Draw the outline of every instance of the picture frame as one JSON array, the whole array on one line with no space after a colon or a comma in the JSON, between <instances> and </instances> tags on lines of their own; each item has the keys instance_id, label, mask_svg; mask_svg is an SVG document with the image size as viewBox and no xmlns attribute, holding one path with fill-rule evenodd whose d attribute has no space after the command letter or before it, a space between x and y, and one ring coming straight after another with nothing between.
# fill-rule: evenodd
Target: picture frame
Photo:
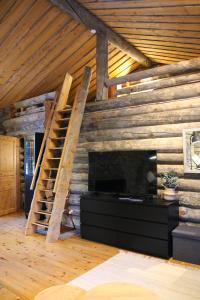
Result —
<instances>
[{"instance_id":1,"label":"picture frame","mask_svg":"<svg viewBox=\"0 0 200 300\"><path fill-rule=\"evenodd\" d=\"M183 130L183 145L184 163L184 173L193 173L197 174L200 173L200 128L193 128L189 129Z\"/></svg>"}]
</instances>

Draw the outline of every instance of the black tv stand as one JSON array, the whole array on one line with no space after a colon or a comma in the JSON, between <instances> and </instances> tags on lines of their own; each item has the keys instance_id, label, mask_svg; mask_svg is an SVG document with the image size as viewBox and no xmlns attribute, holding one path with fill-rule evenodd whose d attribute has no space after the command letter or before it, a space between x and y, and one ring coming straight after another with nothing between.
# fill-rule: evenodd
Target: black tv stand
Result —
<instances>
[{"instance_id":1,"label":"black tv stand","mask_svg":"<svg viewBox=\"0 0 200 300\"><path fill-rule=\"evenodd\" d=\"M81 234L82 238L104 243L114 246L166 258L171 257L172 253L172 243L171 232L178 224L178 201L171 202L152 197L135 197L116 194L96 193L89 192L81 196L81 201L80 205L81 211Z\"/></svg>"},{"instance_id":2,"label":"black tv stand","mask_svg":"<svg viewBox=\"0 0 200 300\"><path fill-rule=\"evenodd\" d=\"M133 202L139 202L141 203L145 200L141 199L140 199L136 197L118 197L118 199L123 201L124 200L130 201Z\"/></svg>"}]
</instances>

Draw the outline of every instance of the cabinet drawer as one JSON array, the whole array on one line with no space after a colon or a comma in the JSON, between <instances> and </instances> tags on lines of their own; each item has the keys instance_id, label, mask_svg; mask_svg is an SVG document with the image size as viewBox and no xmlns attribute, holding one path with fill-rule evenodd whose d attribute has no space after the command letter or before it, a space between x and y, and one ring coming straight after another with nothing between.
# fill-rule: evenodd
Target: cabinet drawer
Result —
<instances>
[{"instance_id":1,"label":"cabinet drawer","mask_svg":"<svg viewBox=\"0 0 200 300\"><path fill-rule=\"evenodd\" d=\"M155 222L162 223L168 223L168 210L166 207L152 206L146 206L142 204L128 203L124 203L116 201L116 203L112 202L98 201L94 199L87 199L83 198L85 199L81 199L80 206L81 204L81 211L91 212L92 213L103 214L113 216L118 216L124 218L130 218Z\"/></svg>"},{"instance_id":2,"label":"cabinet drawer","mask_svg":"<svg viewBox=\"0 0 200 300\"><path fill-rule=\"evenodd\" d=\"M128 233L132 234L136 234L150 237L155 238L163 239L164 240L168 240L168 225L166 224L159 224L153 223L146 221L142 221L124 218L116 217L109 216L91 213L85 212L81 212L81 223L87 225L95 226L109 229Z\"/></svg>"},{"instance_id":3,"label":"cabinet drawer","mask_svg":"<svg viewBox=\"0 0 200 300\"><path fill-rule=\"evenodd\" d=\"M114 246L140 252L147 254L168 258L170 256L169 249L167 241L150 238L126 233L118 232L112 230L84 225L81 225L81 236L86 239L108 244Z\"/></svg>"}]
</instances>

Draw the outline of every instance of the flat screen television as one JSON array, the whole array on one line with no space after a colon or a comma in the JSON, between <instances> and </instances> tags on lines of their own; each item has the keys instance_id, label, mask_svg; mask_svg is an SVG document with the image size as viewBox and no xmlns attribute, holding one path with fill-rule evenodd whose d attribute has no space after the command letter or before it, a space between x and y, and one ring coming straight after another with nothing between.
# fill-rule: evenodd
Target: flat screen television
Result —
<instances>
[{"instance_id":1,"label":"flat screen television","mask_svg":"<svg viewBox=\"0 0 200 300\"><path fill-rule=\"evenodd\" d=\"M88 189L90 191L110 193L116 193L130 195L157 195L157 159L156 151L111 151L109 152L89 152L89 166Z\"/></svg>"}]
</instances>

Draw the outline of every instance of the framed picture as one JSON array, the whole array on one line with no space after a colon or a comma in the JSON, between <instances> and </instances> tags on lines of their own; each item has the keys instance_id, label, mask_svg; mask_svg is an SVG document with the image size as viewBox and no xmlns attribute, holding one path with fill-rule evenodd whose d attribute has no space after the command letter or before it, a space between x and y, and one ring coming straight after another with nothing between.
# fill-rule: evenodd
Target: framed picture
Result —
<instances>
[{"instance_id":1,"label":"framed picture","mask_svg":"<svg viewBox=\"0 0 200 300\"><path fill-rule=\"evenodd\" d=\"M200 173L200 128L193 128L195 129L191 129L183 130L183 144L184 162L184 173Z\"/></svg>"}]
</instances>

